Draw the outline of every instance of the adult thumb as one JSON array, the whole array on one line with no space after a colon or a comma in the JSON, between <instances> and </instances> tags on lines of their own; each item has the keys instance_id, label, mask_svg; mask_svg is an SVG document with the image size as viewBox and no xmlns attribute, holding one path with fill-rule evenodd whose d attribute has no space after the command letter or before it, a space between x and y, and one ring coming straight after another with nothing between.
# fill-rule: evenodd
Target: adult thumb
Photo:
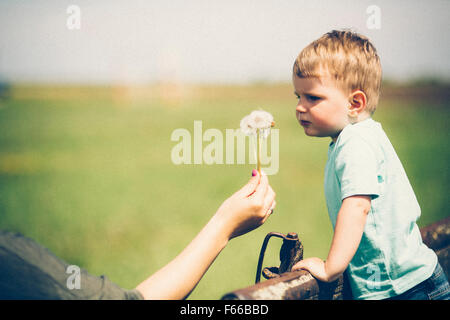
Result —
<instances>
[{"instance_id":1,"label":"adult thumb","mask_svg":"<svg viewBox=\"0 0 450 320\"><path fill-rule=\"evenodd\" d=\"M244 196L247 197L253 194L255 191L259 183L260 179L260 175L257 170L253 170L252 173L252 177L247 184L243 186L239 192Z\"/></svg>"}]
</instances>

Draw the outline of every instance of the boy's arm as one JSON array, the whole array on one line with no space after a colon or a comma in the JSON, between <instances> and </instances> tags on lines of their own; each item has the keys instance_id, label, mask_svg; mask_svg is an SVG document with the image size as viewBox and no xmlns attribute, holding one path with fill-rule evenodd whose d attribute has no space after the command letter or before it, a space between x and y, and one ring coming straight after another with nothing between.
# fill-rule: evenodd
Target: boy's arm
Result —
<instances>
[{"instance_id":1,"label":"boy's arm","mask_svg":"<svg viewBox=\"0 0 450 320\"><path fill-rule=\"evenodd\" d=\"M344 272L357 250L362 237L366 221L366 218L371 206L371 196L356 195L345 198L342 203L337 219L333 238L330 250L326 261L325 262L318 258L308 258L301 261L293 266L293 270L303 269L307 270L316 278L321 281L330 282L335 280Z\"/></svg>"}]
</instances>

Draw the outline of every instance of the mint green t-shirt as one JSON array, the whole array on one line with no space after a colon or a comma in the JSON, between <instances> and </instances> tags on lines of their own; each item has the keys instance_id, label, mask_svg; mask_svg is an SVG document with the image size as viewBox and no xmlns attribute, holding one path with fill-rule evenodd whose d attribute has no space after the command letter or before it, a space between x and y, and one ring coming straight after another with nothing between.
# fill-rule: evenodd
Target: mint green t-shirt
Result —
<instances>
[{"instance_id":1,"label":"mint green t-shirt","mask_svg":"<svg viewBox=\"0 0 450 320\"><path fill-rule=\"evenodd\" d=\"M421 213L419 205L404 169L394 149L380 124L370 118L358 123L347 125L339 135L336 142L329 145L328 158L325 169L325 193L329 216L334 228L343 199L353 195L370 195L372 200L361 242L347 269L351 285L353 297L357 299L383 299L403 293L431 276L437 262L437 255L423 243L416 221Z\"/></svg>"}]
</instances>

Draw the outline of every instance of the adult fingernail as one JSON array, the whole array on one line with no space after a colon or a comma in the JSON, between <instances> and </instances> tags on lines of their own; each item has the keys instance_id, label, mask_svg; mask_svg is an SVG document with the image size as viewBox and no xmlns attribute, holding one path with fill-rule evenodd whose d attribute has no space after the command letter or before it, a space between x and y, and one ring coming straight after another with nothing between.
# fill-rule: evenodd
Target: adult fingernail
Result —
<instances>
[{"instance_id":1,"label":"adult fingernail","mask_svg":"<svg viewBox=\"0 0 450 320\"><path fill-rule=\"evenodd\" d=\"M257 170L253 169L252 172L252 176L256 176L257 174Z\"/></svg>"}]
</instances>

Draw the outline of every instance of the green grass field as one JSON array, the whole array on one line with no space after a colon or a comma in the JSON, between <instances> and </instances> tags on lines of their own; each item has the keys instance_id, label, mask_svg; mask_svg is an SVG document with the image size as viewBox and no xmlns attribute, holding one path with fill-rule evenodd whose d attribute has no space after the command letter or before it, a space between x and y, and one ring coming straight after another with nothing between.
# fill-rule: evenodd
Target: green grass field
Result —
<instances>
[{"instance_id":1,"label":"green grass field","mask_svg":"<svg viewBox=\"0 0 450 320\"><path fill-rule=\"evenodd\" d=\"M34 239L71 264L76 264L96 275L103 274L122 287L132 288L168 262L186 246L226 198L248 181L253 165L174 165L171 160L171 149L177 143L170 140L171 134L176 128L185 128L193 132L193 120L203 120L203 129L216 128L225 133L226 128L238 128L240 119L254 109L262 108L273 114L280 133L279 172L269 179L277 195L277 211L262 227L247 235L231 241L191 295L190 299L219 299L224 293L253 284L261 242L268 231L297 232L304 244L306 256L326 257L332 234L323 194L323 173L329 139L306 137L295 119L295 98L289 85L255 85L246 87L230 86L216 86L174 90L167 88L127 93L109 88L15 87L11 99L0 103L0 228L18 231ZM373 118L382 123L402 161L422 209L421 226L448 216L448 192L450 185L448 165L450 158L449 135L450 103L425 98L408 101L383 98ZM274 239L264 265L276 265L280 242Z\"/></svg>"}]
</instances>

